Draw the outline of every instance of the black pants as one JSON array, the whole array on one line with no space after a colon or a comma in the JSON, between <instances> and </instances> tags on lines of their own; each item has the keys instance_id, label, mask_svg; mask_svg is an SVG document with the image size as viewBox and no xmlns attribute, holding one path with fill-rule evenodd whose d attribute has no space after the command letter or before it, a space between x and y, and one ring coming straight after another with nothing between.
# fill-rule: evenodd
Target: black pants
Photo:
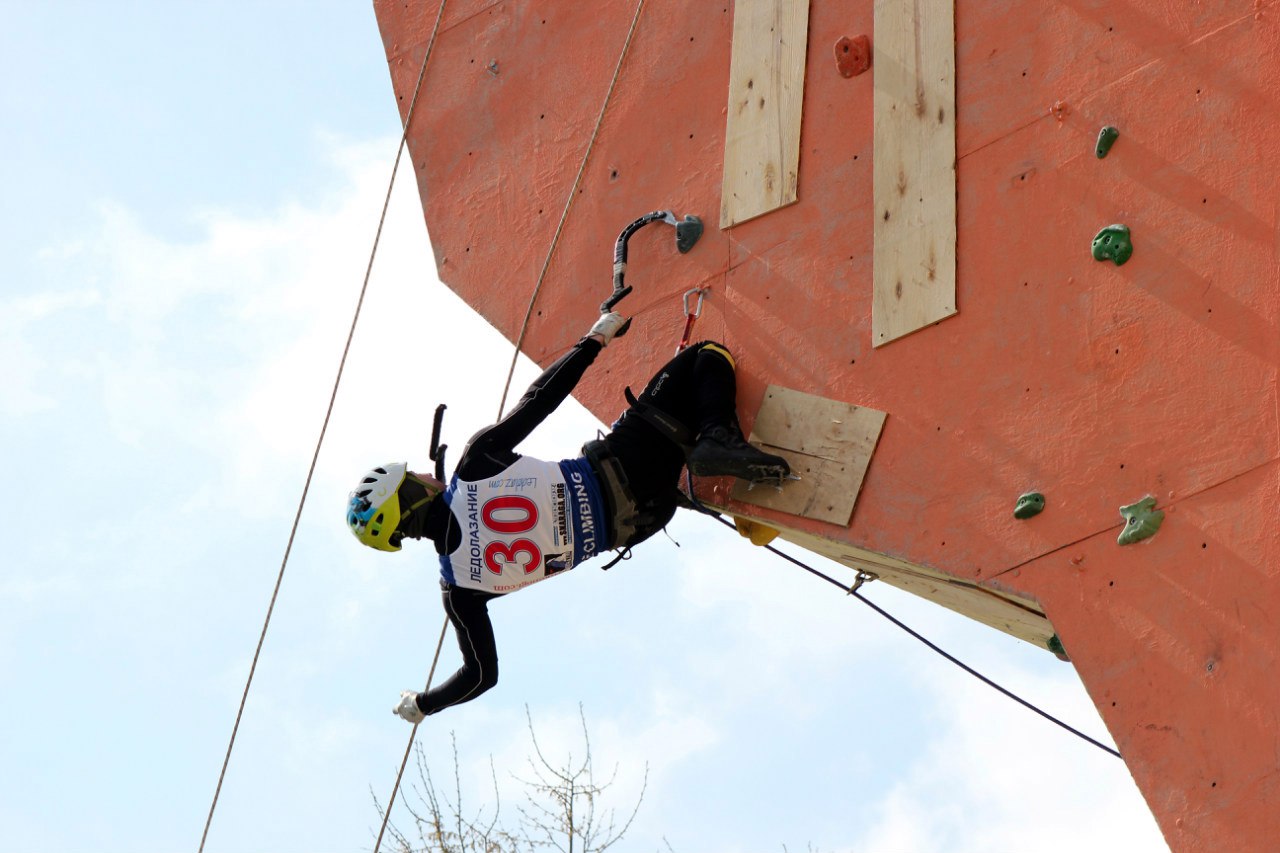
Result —
<instances>
[{"instance_id":1,"label":"black pants","mask_svg":"<svg viewBox=\"0 0 1280 853\"><path fill-rule=\"evenodd\" d=\"M721 344L705 341L689 347L674 357L653 376L637 399L638 403L656 408L678 421L693 438L711 426L736 424L736 376L726 349ZM637 506L654 518L656 525L626 544L635 544L661 529L674 513L679 497L679 477L685 462L685 449L651 423L628 409L613 426L605 440L610 450L621 464Z\"/></svg>"},{"instance_id":2,"label":"black pants","mask_svg":"<svg viewBox=\"0 0 1280 853\"><path fill-rule=\"evenodd\" d=\"M429 715L453 705L460 704L475 698L495 685L498 679L498 659L492 625L487 610L489 601L500 596L490 593L449 585L442 582L442 598L444 609L454 629L464 663L448 680L424 694L418 694L417 703L420 710Z\"/></svg>"}]
</instances>

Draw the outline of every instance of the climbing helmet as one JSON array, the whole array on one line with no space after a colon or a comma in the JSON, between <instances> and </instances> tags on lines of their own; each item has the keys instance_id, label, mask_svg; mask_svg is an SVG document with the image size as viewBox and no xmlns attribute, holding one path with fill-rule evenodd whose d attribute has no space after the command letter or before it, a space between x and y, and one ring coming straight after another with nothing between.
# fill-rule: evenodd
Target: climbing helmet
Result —
<instances>
[{"instance_id":1,"label":"climbing helmet","mask_svg":"<svg viewBox=\"0 0 1280 853\"><path fill-rule=\"evenodd\" d=\"M390 463L370 470L348 496L347 522L353 534L365 545L384 551L400 551L400 545L391 541L402 517L398 490L407 475L407 463Z\"/></svg>"}]
</instances>

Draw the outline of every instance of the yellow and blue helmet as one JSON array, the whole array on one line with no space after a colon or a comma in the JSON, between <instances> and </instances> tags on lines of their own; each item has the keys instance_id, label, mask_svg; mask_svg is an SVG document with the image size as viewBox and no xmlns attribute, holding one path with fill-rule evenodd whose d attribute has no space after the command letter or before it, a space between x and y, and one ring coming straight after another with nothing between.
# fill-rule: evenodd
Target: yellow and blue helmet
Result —
<instances>
[{"instance_id":1,"label":"yellow and blue helmet","mask_svg":"<svg viewBox=\"0 0 1280 853\"><path fill-rule=\"evenodd\" d=\"M392 463L371 469L349 495L347 514L347 522L354 535L365 545L384 551L400 551L400 544L391 540L402 518L398 489L407 475L407 463Z\"/></svg>"}]
</instances>

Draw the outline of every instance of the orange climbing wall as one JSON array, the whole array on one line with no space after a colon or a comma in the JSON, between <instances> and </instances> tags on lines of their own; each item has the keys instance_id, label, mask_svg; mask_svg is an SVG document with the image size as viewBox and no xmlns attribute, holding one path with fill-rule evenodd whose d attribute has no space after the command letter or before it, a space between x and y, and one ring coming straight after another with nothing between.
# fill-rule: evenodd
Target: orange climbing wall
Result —
<instances>
[{"instance_id":1,"label":"orange climbing wall","mask_svg":"<svg viewBox=\"0 0 1280 853\"><path fill-rule=\"evenodd\" d=\"M1280 552L1277 369L1280 353L1277 215L1280 157L1280 10L1274 2L1155 0L956 0L958 249L957 316L877 349L871 343L873 69L852 79L839 75L831 48L840 37L873 34L871 4L811 4L797 203L725 231L718 229L733 4L647 0L536 305L523 350L544 364L570 345L608 293L612 242L621 226L653 208L700 215L709 227L694 252L676 256L669 231L653 225L632 239L626 310L638 317L626 345L605 351L579 395L604 421L618 413L621 384L642 382L669 354L682 329L679 295L697 284L712 288L697 334L722 339L738 354L746 426L769 382L889 413L849 527L755 511L791 530L875 552L1038 601L1057 630L1171 845L1177 851L1265 850L1279 837L1276 678ZM636 6L631 3L473 2L450 2L410 133L410 146L442 279L514 340L589 142ZM405 115L437 5L376 0L395 92ZM1151 494L1168 514L1161 532L1148 542L1120 548L1118 507ZM1095 232L1116 221L1130 226L1137 251L1124 267L1094 262L1088 250ZM1032 488L1047 495L1047 511L1026 522L1011 517L1017 495ZM1095 138L1105 123L1122 133L1106 160L1093 156Z\"/></svg>"}]
</instances>

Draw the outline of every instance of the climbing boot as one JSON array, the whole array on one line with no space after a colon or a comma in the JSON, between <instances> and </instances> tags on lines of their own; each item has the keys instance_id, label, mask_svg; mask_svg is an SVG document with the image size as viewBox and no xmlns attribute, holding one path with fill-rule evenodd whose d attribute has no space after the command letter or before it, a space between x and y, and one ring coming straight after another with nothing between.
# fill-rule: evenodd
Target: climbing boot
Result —
<instances>
[{"instance_id":1,"label":"climbing boot","mask_svg":"<svg viewBox=\"0 0 1280 853\"><path fill-rule=\"evenodd\" d=\"M784 458L763 452L747 442L740 431L726 426L715 426L707 429L699 437L687 460L690 473L699 476L732 476L754 483L780 483L790 475L789 465Z\"/></svg>"}]
</instances>

